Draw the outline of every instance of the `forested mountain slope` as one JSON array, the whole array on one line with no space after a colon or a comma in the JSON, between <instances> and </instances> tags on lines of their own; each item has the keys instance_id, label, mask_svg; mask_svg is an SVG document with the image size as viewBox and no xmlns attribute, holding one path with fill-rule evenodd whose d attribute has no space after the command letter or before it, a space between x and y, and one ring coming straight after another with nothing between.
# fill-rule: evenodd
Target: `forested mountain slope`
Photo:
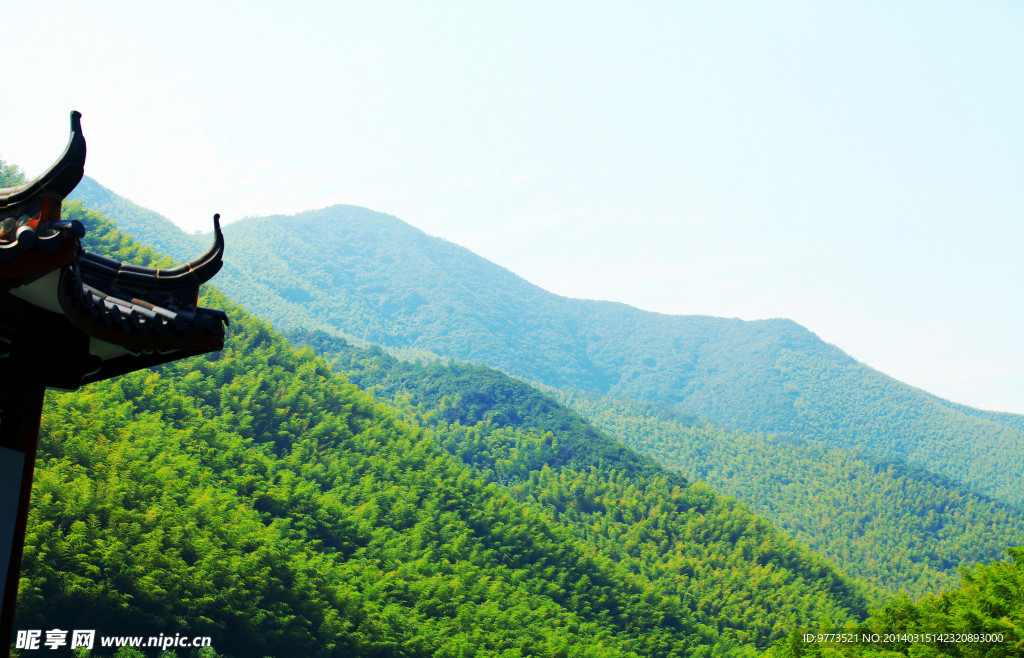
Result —
<instances>
[{"instance_id":1,"label":"forested mountain slope","mask_svg":"<svg viewBox=\"0 0 1024 658\"><path fill-rule=\"evenodd\" d=\"M703 421L645 403L602 396L561 393L557 396L603 429L626 440L629 445L642 453L659 455L659 462L749 503L753 509L802 543L832 560L850 574L894 593L903 589L915 596L953 588L958 581L958 567L1004 558L1007 546L1024 545L1024 509L986 497L945 477L908 464L847 449L832 448L757 434L727 431Z\"/></svg>"},{"instance_id":2,"label":"forested mountain slope","mask_svg":"<svg viewBox=\"0 0 1024 658\"><path fill-rule=\"evenodd\" d=\"M734 429L775 434L906 459L930 471L945 474L980 491L1017 504L1024 502L1024 422L1017 415L982 412L948 402L903 384L860 363L789 320L744 321L700 316L668 316L638 310L621 304L562 298L547 292L449 242L426 235L393 217L351 206L336 206L291 217L248 218L226 227L232 256L218 280L223 289L241 304L283 328L326 327L379 344L420 349L495 367L518 377L563 389L604 393L669 404ZM159 245L164 225L151 236L144 221L137 221L136 235Z\"/></svg>"},{"instance_id":3,"label":"forested mountain slope","mask_svg":"<svg viewBox=\"0 0 1024 658\"><path fill-rule=\"evenodd\" d=\"M469 426L484 422L502 427L529 430L557 437L557 450L547 462L550 467L569 464L582 469L608 464L633 477L668 477L673 485L685 485L686 479L666 470L655 461L628 448L619 440L597 429L578 414L528 384L485 366L449 363L428 363L403 361L387 354L378 346L357 347L324 331L288 331L286 337L298 346L309 346L331 363L334 370L377 398L403 409L414 409L421 422L431 423L432 419Z\"/></svg>"},{"instance_id":4,"label":"forested mountain slope","mask_svg":"<svg viewBox=\"0 0 1024 658\"><path fill-rule=\"evenodd\" d=\"M336 374L310 350L294 351L273 329L209 292L204 304L227 308L233 322L224 351L116 378L70 393L50 393L44 414L20 599L18 627L70 626L121 634L211 634L218 649L239 656L327 656L538 655L649 656L748 654L820 619L855 622L867 612L861 588L731 499L657 470L643 458L589 465L559 451L557 434L497 426L492 420L444 419L443 410L387 408ZM153 264L154 251L134 245L101 217L69 202L65 216L85 222L89 249L123 260Z\"/></svg>"},{"instance_id":5,"label":"forested mountain slope","mask_svg":"<svg viewBox=\"0 0 1024 658\"><path fill-rule=\"evenodd\" d=\"M487 367L438 362L405 362L388 355L378 347L360 347L323 332L289 332L288 337L296 343L311 346L338 371L379 398L401 406L426 407L431 417L467 424L485 420L501 426L550 431L558 435L560 450L589 464L608 459L635 474L647 475L650 463L624 458L611 436L620 437L640 453L657 455L664 466L709 483L717 490L750 503L755 511L852 574L893 594L905 590L916 596L954 587L958 581L957 567L1004 558L1007 546L1024 544L1024 511L969 490L943 477L904 464L843 450L723 430L698 419L654 405L604 396L552 392L582 415L524 383ZM608 432L597 430L584 416Z\"/></svg>"}]
</instances>

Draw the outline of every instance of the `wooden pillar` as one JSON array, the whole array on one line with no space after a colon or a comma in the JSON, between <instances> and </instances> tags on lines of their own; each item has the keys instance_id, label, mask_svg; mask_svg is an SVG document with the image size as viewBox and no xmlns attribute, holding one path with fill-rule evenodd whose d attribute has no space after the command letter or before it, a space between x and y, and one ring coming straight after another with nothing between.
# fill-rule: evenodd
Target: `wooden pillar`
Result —
<instances>
[{"instance_id":1,"label":"wooden pillar","mask_svg":"<svg viewBox=\"0 0 1024 658\"><path fill-rule=\"evenodd\" d=\"M0 616L0 656L8 656L13 639L15 612L38 438L45 387L23 376L32 370L18 372L12 367L0 368L0 376L4 380L0 386L0 489L0 588L3 594ZM5 359L10 367L14 359Z\"/></svg>"}]
</instances>

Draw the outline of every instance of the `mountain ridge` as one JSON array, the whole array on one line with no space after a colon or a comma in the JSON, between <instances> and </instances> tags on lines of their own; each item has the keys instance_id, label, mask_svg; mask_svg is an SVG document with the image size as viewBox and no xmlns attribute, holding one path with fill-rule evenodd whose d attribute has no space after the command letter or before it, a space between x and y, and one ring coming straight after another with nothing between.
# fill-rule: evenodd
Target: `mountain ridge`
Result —
<instances>
[{"instance_id":1,"label":"mountain ridge","mask_svg":"<svg viewBox=\"0 0 1024 658\"><path fill-rule=\"evenodd\" d=\"M904 384L859 362L790 319L748 321L707 316L675 316L643 311L621 303L564 298L549 292L451 242L432 237L392 216L352 206L334 206L293 215L242 219L225 227L230 257L218 280L231 298L286 330L310 327L329 330L391 347L416 349L494 367L526 380L558 388L618 395L670 405L737 430L775 434L883 454L894 454L1015 504L1024 502L1020 473L1024 473L1024 416L971 409ZM161 248L161 231L139 237Z\"/></svg>"}]
</instances>

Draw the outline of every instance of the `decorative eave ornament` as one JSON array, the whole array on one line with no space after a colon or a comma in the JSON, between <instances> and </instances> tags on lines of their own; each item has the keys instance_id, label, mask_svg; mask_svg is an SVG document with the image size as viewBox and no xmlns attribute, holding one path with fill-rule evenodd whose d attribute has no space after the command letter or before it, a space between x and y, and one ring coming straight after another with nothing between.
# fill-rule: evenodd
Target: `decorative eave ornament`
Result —
<instances>
[{"instance_id":1,"label":"decorative eave ornament","mask_svg":"<svg viewBox=\"0 0 1024 658\"><path fill-rule=\"evenodd\" d=\"M83 178L86 148L79 112L72 112L70 141L58 161L35 180L15 187L0 189L0 590L3 594L0 616L0 657L9 653L43 397L47 387L74 390L85 384L132 371L223 348L228 319L223 311L198 307L198 288L221 268L224 244L218 215L214 215L215 243L206 253L184 265L161 269L125 264L84 250L80 242L87 230L81 222L60 220L61 203Z\"/></svg>"}]
</instances>

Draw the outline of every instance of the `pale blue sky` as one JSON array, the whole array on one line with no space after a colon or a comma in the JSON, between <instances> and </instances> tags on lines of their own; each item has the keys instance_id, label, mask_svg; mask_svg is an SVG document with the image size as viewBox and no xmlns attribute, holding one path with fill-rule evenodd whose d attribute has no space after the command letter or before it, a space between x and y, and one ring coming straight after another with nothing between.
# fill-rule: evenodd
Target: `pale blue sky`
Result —
<instances>
[{"instance_id":1,"label":"pale blue sky","mask_svg":"<svg viewBox=\"0 0 1024 658\"><path fill-rule=\"evenodd\" d=\"M90 149L87 172L103 184L189 229L205 228L214 210L229 219L352 203L395 215L431 234L459 243L558 294L621 301L653 311L745 318L790 317L873 367L943 397L986 408L1024 412L1024 264L1024 2L809 2L573 2L178 3L153 8L139 3L4 3L5 40L7 66L0 80L0 157L37 174L55 158L66 140L67 112L81 110Z\"/></svg>"}]
</instances>

